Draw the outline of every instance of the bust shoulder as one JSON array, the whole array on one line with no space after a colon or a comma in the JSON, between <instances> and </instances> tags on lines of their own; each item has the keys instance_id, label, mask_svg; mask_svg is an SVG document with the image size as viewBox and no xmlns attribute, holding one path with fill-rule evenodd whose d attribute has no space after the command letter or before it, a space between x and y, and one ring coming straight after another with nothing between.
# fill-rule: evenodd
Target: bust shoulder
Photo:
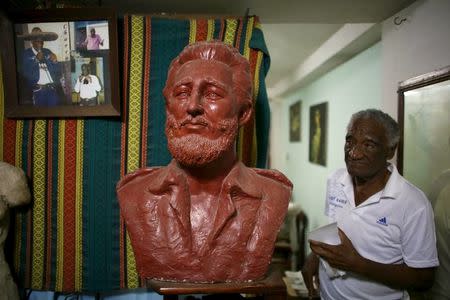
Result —
<instances>
[{"instance_id":1,"label":"bust shoulder","mask_svg":"<svg viewBox=\"0 0 450 300\"><path fill-rule=\"evenodd\" d=\"M163 170L163 167L146 167L137 170L133 172L126 174L123 178L119 180L116 186L117 191L121 190L130 185L144 182L157 174Z\"/></svg>"},{"instance_id":2,"label":"bust shoulder","mask_svg":"<svg viewBox=\"0 0 450 300\"><path fill-rule=\"evenodd\" d=\"M291 181L282 173L277 170L271 169L266 169L252 168L257 174L266 178L272 180L289 188L292 189L293 185Z\"/></svg>"},{"instance_id":3,"label":"bust shoulder","mask_svg":"<svg viewBox=\"0 0 450 300\"><path fill-rule=\"evenodd\" d=\"M289 179L280 172L276 170L253 168L246 167L241 162L231 175L232 179L230 181L240 187L246 194L254 196L254 197L272 201L272 199L279 199L277 201L281 201L280 199L285 199L289 200L293 185Z\"/></svg>"}]
</instances>

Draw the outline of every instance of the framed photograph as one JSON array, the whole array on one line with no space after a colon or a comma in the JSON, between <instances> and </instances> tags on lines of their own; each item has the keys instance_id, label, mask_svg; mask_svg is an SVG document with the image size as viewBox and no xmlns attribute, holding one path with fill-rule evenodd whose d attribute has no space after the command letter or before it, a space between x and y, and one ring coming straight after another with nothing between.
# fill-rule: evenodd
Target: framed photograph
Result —
<instances>
[{"instance_id":1,"label":"framed photograph","mask_svg":"<svg viewBox=\"0 0 450 300\"><path fill-rule=\"evenodd\" d=\"M327 150L327 130L328 108L328 103L324 102L310 107L310 112L309 147L309 160L310 162L324 166L326 166Z\"/></svg>"},{"instance_id":2,"label":"framed photograph","mask_svg":"<svg viewBox=\"0 0 450 300\"><path fill-rule=\"evenodd\" d=\"M9 14L1 16L1 40L5 46L2 51L3 71L5 88L5 116L11 118L120 116L118 68L117 21L115 13L108 8L72 9L61 9L39 10Z\"/></svg>"},{"instance_id":3,"label":"framed photograph","mask_svg":"<svg viewBox=\"0 0 450 300\"><path fill-rule=\"evenodd\" d=\"M406 80L400 83L398 91L399 101L398 119L402 134L398 147L397 164L398 170L407 179L422 190L433 204L440 199L447 201L450 194L450 66Z\"/></svg>"},{"instance_id":4,"label":"framed photograph","mask_svg":"<svg viewBox=\"0 0 450 300\"><path fill-rule=\"evenodd\" d=\"M290 106L289 111L289 138L290 142L297 142L301 141L301 101L298 101Z\"/></svg>"}]
</instances>

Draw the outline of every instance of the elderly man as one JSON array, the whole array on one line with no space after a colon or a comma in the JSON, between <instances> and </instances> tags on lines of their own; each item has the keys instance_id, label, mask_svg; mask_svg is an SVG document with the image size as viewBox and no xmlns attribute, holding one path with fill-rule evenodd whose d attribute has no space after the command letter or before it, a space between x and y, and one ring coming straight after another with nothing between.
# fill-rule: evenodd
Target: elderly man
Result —
<instances>
[{"instance_id":1,"label":"elderly man","mask_svg":"<svg viewBox=\"0 0 450 300\"><path fill-rule=\"evenodd\" d=\"M370 109L353 114L348 126L344 146L346 169L338 170L330 176L327 185L326 213L332 222L337 222L341 244L334 246L315 241L309 241L313 252L302 272L311 295L315 294L313 280L319 268L320 288L320 296L325 299L405 299L408 295L406 289L425 289L430 287L433 281L433 272L438 263L432 208L424 193L403 178L388 160L393 157L399 138L399 128L397 123L388 115L378 110ZM346 272L329 276L326 271L327 267L325 261L332 267ZM322 258L320 265L318 257Z\"/></svg>"},{"instance_id":2,"label":"elderly man","mask_svg":"<svg viewBox=\"0 0 450 300\"><path fill-rule=\"evenodd\" d=\"M270 263L275 240L286 213L292 186L289 180L277 171L248 168L237 160L235 143L238 127L246 123L252 115L251 80L248 61L233 48L220 42L201 42L188 46L171 63L164 92L167 114L166 131L169 149L174 159L167 167L142 169L128 175L119 182L117 189L121 211L129 231L139 273L142 277L166 280L204 282L257 280L264 276Z\"/></svg>"}]
</instances>

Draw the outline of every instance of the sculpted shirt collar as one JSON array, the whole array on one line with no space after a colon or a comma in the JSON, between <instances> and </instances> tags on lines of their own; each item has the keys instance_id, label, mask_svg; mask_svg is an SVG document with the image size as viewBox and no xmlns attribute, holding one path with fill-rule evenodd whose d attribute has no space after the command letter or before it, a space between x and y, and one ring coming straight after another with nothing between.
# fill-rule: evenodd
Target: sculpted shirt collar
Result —
<instances>
[{"instance_id":1,"label":"sculpted shirt collar","mask_svg":"<svg viewBox=\"0 0 450 300\"><path fill-rule=\"evenodd\" d=\"M237 161L230 172L223 181L221 191L218 197L219 203L218 212L220 212L215 219L213 234L212 238L216 238L227 221L232 217L236 210L234 202L243 197L247 199L261 200L263 196L261 188L253 184L256 173L239 161ZM161 175L156 178L148 184L147 189L150 193L157 195L170 194L170 204L174 209L178 211L178 215L183 226L186 230L190 230L189 225L190 202L189 195L189 188L186 176L183 170L179 168L176 161L172 160L170 164L163 170Z\"/></svg>"}]
</instances>

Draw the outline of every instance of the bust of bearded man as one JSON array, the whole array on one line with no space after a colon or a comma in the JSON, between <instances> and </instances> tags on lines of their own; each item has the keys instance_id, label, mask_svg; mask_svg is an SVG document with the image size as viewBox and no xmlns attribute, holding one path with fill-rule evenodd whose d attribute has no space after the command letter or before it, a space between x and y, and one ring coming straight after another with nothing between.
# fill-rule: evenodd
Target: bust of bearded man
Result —
<instances>
[{"instance_id":1,"label":"bust of bearded man","mask_svg":"<svg viewBox=\"0 0 450 300\"><path fill-rule=\"evenodd\" d=\"M278 171L245 167L236 157L236 138L239 127L245 124L252 116L252 86L249 63L236 49L221 42L209 42L199 42L188 46L172 61L163 93L166 101L166 132L168 147L173 159L168 166L144 168L125 176L116 186L121 212L126 224L136 258L137 269L141 277L160 280L198 282L239 282L263 279L270 263L277 235L286 214L292 189L292 183Z\"/></svg>"}]
</instances>

